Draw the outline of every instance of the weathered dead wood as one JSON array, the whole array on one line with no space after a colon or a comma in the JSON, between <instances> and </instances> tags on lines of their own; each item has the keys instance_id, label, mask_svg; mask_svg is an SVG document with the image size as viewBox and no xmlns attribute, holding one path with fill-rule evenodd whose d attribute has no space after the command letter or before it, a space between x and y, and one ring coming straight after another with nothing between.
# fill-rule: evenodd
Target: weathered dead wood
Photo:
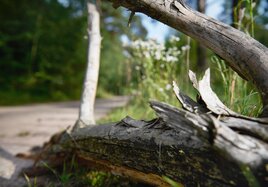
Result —
<instances>
[{"instance_id":1,"label":"weathered dead wood","mask_svg":"<svg viewBox=\"0 0 268 187\"><path fill-rule=\"evenodd\" d=\"M161 180L158 176L165 175L187 186L194 186L198 185L205 186L248 186L248 183L240 168L242 166L247 166L250 172L252 172L263 187L267 182L265 178L267 174L266 166L268 158L268 153L267 144L259 139L238 133L238 127L232 128L227 127L221 119L217 119L211 114L197 114L182 110L176 108L166 104L152 101L151 106L156 112L159 118L148 122L134 120L128 117L117 123L97 126L81 129L71 134L66 134L62 140L62 144L65 149L75 151L78 156L86 161L93 162L101 165L98 169L103 169L108 162L108 171L123 175L127 175L147 183L158 185ZM140 172L149 177L146 181L139 177ZM156 184L156 178L160 180Z\"/></svg>"},{"instance_id":2,"label":"weathered dead wood","mask_svg":"<svg viewBox=\"0 0 268 187\"><path fill-rule=\"evenodd\" d=\"M227 108L218 98L210 88L209 79L209 71L202 80L198 81L191 72L190 76L194 86L198 90L201 99L197 102L184 94L175 85L174 90L185 111L166 104L152 101L151 106L155 111L159 118L149 121L137 121L128 117L117 123L82 128L70 133L65 133L57 147L60 152L64 152L70 155L76 154L78 158L90 166L128 176L147 183L161 186L165 184L162 180L161 175L167 176L187 186L245 186L254 185L268 186L268 128L267 119L250 118L236 113ZM268 57L268 50L258 42L243 33L228 26L189 9L181 0L141 0L137 1L117 0L110 0L116 6L124 6L135 12L136 11L142 12L171 26L191 36L204 44L229 62L230 66L246 79L254 81L261 92L264 105L268 104Z\"/></svg>"},{"instance_id":3,"label":"weathered dead wood","mask_svg":"<svg viewBox=\"0 0 268 187\"><path fill-rule=\"evenodd\" d=\"M61 143L65 150L74 150L78 157L88 164L93 166L97 165L100 169L131 177L137 180L151 184L158 185L165 185L159 176L165 175L187 186L199 185L204 186L249 186L248 181L253 180L257 184L264 186L268 184L267 178L268 148L268 122L263 119L250 118L235 113L224 106L210 87L209 78L209 71L208 69L203 78L199 81L195 78L195 74L191 72L190 76L194 86L199 91L201 98L201 103L196 102L181 92L174 82L174 90L178 98L185 110L178 109L166 104L152 101L151 106L155 111L159 118L149 121L137 121L128 117L117 123L105 125L83 128L71 133L65 133L64 138L62 138ZM204 89L209 90L204 96ZM246 172L251 174L249 175L242 175ZM201 90L201 86L206 86ZM251 179L247 177L251 175Z\"/></svg>"},{"instance_id":4,"label":"weathered dead wood","mask_svg":"<svg viewBox=\"0 0 268 187\"><path fill-rule=\"evenodd\" d=\"M119 174L127 174L124 169L134 172L140 172L150 178L146 181L151 184L155 184L155 178L149 177L155 175L160 176L165 175L187 186L197 186L198 183L202 186L234 186L238 185L247 186L247 182L245 178L239 170L239 167L232 162L224 159L211 150L209 142L202 137L198 139L195 130L191 129L191 122L183 118L181 120L182 126L165 123L161 118L150 122L141 122L127 118L116 124L112 125L103 125L90 128L81 129L81 131L72 134L70 138L63 140L64 145L75 150L78 155L86 160L90 158L91 161L100 162L107 161L115 167L120 168L122 172L114 171L112 167L110 171ZM152 104L159 109L163 105L159 103L159 106ZM176 113L171 106L165 106ZM179 119L180 116L173 116Z\"/></svg>"},{"instance_id":5,"label":"weathered dead wood","mask_svg":"<svg viewBox=\"0 0 268 187\"><path fill-rule=\"evenodd\" d=\"M121 0L108 0L111 2L117 7L122 6L134 12L141 12L186 34L200 42L205 46L209 48L221 57L226 60L229 65L244 78L253 82L259 90L262 97L264 108L262 117L268 117L268 49L260 43L246 34L230 26L220 22L205 15L191 9L186 5L183 0L141 0L137 1Z\"/></svg>"},{"instance_id":6,"label":"weathered dead wood","mask_svg":"<svg viewBox=\"0 0 268 187\"><path fill-rule=\"evenodd\" d=\"M194 86L199 92L201 97L199 103L182 93L174 82L174 90L177 97L185 110L179 109L164 103L153 101L150 102L151 106L155 111L159 118L149 121L138 121L127 117L117 123L81 128L71 132L66 132L59 136L55 136L52 140L52 147L49 143L44 147L43 152L38 158L42 160L48 160L52 166L57 166L63 160L72 155L76 155L77 161L85 167L96 168L100 170L108 171L118 175L127 176L134 180L158 186L165 186L166 184L161 176L166 176L187 186L250 186L255 185L268 186L268 122L263 119L250 118L242 116L233 112L226 112L230 110L221 103L210 87L209 80L209 69L204 77L198 81L193 73L189 73ZM200 88L201 85L205 85L209 91L205 97Z\"/></svg>"}]
</instances>

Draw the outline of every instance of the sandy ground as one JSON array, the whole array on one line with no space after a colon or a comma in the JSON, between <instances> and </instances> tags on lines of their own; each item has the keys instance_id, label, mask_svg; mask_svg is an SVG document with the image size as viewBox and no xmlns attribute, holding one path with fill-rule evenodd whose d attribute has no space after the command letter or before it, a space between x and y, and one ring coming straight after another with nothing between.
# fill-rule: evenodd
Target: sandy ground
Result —
<instances>
[{"instance_id":1,"label":"sandy ground","mask_svg":"<svg viewBox=\"0 0 268 187\"><path fill-rule=\"evenodd\" d=\"M42 146L44 142L49 140L50 136L55 133L65 129L74 124L78 116L78 110L79 102L75 101L73 102L67 102L44 104L9 107L0 107L0 187L4 187L13 186L11 187L21 186L23 180L22 178L18 179L18 174L21 169L32 164L32 162L28 160L24 160L14 157L17 153L23 153L27 152L32 148L36 146ZM95 114L96 120L103 117L114 108L126 105L129 98L124 96L119 96L109 99L97 99L95 106Z\"/></svg>"}]
</instances>

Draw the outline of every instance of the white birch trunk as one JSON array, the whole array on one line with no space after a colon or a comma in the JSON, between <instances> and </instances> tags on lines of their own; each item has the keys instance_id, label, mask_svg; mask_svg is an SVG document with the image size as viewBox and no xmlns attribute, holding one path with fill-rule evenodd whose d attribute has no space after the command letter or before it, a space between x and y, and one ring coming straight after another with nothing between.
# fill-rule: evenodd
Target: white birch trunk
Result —
<instances>
[{"instance_id":1,"label":"white birch trunk","mask_svg":"<svg viewBox=\"0 0 268 187\"><path fill-rule=\"evenodd\" d=\"M99 71L100 57L101 37L100 32L100 16L98 4L96 0L87 0L88 20L88 52L87 67L84 81L80 107L79 113L79 117L73 129L74 130L83 127L87 125L95 125L94 110L94 106L97 86L98 80Z\"/></svg>"}]
</instances>

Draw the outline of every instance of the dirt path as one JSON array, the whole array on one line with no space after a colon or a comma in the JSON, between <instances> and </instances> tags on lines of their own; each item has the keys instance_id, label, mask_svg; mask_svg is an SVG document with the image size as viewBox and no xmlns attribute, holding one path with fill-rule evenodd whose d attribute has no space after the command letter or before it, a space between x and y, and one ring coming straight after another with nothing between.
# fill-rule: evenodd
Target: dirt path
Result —
<instances>
[{"instance_id":1,"label":"dirt path","mask_svg":"<svg viewBox=\"0 0 268 187\"><path fill-rule=\"evenodd\" d=\"M13 157L18 153L29 151L32 147L41 146L44 142L49 140L50 136L55 133L65 129L74 124L78 116L78 110L79 102L63 102L57 103L9 107L0 107L0 187L11 186L17 186L13 183L12 185L8 185L9 181L17 177L18 171L22 168L32 163L30 162ZM97 120L103 117L114 108L126 105L129 98L124 96L118 96L110 99L97 99L95 106L95 116Z\"/></svg>"}]
</instances>

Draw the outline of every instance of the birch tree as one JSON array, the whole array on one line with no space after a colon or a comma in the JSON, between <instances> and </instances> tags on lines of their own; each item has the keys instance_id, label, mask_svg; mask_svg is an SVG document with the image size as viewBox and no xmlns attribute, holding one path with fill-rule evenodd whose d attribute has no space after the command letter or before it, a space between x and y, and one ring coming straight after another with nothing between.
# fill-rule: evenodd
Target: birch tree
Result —
<instances>
[{"instance_id":1,"label":"birch tree","mask_svg":"<svg viewBox=\"0 0 268 187\"><path fill-rule=\"evenodd\" d=\"M158 118L148 121L140 121L127 117L118 122L81 129L71 133L62 133L59 143L62 148L57 150L66 152L59 153L45 147L41 158L52 158L48 165L52 166L56 156L51 157L53 151L59 160L59 155L66 156L76 156L78 162L84 167L95 168L129 177L135 180L156 186L169 186L162 176L166 176L186 186L268 186L267 176L268 144L268 48L244 33L230 26L213 19L191 9L181 0L141 0L137 1L119 0L110 0L114 7L124 6L134 12L141 12L189 35L201 42L227 61L230 66L246 79L252 81L259 90L263 100L264 109L263 118L253 118L239 114L227 108L218 98L210 86L210 70L206 71L204 77L199 80L193 72L189 71L189 77L194 87L202 99L195 101L185 94L184 95L174 81L174 92L183 109L155 101L150 102L151 107L155 110ZM55 137L51 142L55 144ZM67 160L63 157L62 162ZM56 164L61 163L57 160Z\"/></svg>"},{"instance_id":2,"label":"birch tree","mask_svg":"<svg viewBox=\"0 0 268 187\"><path fill-rule=\"evenodd\" d=\"M95 124L94 111L94 106L99 73L100 55L101 38L100 31L100 7L99 0L87 0L88 22L88 48L87 67L83 85L83 89L82 93L78 119L73 129L73 131L79 128L86 127L84 126Z\"/></svg>"}]
</instances>

